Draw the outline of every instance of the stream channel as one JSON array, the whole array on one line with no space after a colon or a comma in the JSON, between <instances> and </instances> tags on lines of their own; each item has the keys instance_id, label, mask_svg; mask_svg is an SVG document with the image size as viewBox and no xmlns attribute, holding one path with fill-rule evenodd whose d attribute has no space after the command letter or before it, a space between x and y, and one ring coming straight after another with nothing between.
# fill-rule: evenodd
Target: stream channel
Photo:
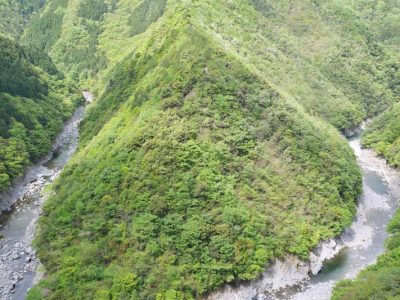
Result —
<instances>
[{"instance_id":1,"label":"stream channel","mask_svg":"<svg viewBox=\"0 0 400 300\"><path fill-rule=\"evenodd\" d=\"M45 187L56 179L65 165L74 153L77 147L78 142L79 124L84 114L84 106L77 108L70 120L65 123L63 129L54 141L52 151L45 157L38 162L26 168L25 172L23 177L15 181L8 191L0 195L0 300L14 299L18 300L25 299L28 290L40 278L40 272L37 268L39 264L36 254L31 244L34 236L36 222L40 215L45 196Z\"/></svg>"}]
</instances>

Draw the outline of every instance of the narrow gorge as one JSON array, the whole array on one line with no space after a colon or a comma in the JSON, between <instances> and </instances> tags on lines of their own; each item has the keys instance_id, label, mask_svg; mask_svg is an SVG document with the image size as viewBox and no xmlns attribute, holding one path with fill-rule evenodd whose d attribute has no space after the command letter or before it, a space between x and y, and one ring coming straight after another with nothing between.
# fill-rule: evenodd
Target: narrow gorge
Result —
<instances>
[{"instance_id":1,"label":"narrow gorge","mask_svg":"<svg viewBox=\"0 0 400 300\"><path fill-rule=\"evenodd\" d=\"M24 175L13 183L9 190L0 195L0 238L0 267L2 271L0 275L0 299L25 299L28 290L41 278L42 271L32 243L38 218L40 217L42 205L46 199L46 186L55 180L76 150L79 137L78 133L79 125L84 115L84 107L80 106L74 113L70 119L65 123L61 132L54 141L51 152L36 163L27 168ZM94 97L87 91L84 95L87 102L91 101Z\"/></svg>"},{"instance_id":2,"label":"narrow gorge","mask_svg":"<svg viewBox=\"0 0 400 300\"><path fill-rule=\"evenodd\" d=\"M400 295L400 216L399 203L400 126L400 0L303 0L0 0L0 269L0 298L38 300L90 299L107 300L329 299L335 300L370 299L397 299ZM361 123L366 125L362 132L358 132Z\"/></svg>"}]
</instances>

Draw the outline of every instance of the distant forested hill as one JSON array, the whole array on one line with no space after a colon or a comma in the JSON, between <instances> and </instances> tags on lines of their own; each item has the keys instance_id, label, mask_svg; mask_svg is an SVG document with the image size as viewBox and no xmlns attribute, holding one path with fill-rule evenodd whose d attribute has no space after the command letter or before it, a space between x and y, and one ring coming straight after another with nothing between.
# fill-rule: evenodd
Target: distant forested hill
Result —
<instances>
[{"instance_id":1,"label":"distant forested hill","mask_svg":"<svg viewBox=\"0 0 400 300\"><path fill-rule=\"evenodd\" d=\"M22 33L29 19L34 12L38 11L43 4L44 4L45 0L0 0L0 30L1 34L5 35L10 38L18 38Z\"/></svg>"},{"instance_id":2,"label":"distant forested hill","mask_svg":"<svg viewBox=\"0 0 400 300\"><path fill-rule=\"evenodd\" d=\"M400 1L377 1L361 7L362 14L363 18L370 19L374 35L380 42L386 46L386 52L395 54L390 65L388 65L388 72L382 75L388 76L388 86L393 90L395 95L400 95L400 68L399 64L400 42ZM371 147L379 154L383 155L392 166L400 167L400 105L397 100L389 109L384 112L372 121L364 134L362 142L364 146Z\"/></svg>"},{"instance_id":3,"label":"distant forested hill","mask_svg":"<svg viewBox=\"0 0 400 300\"><path fill-rule=\"evenodd\" d=\"M21 175L25 166L30 162L37 160L51 149L52 140L61 128L64 122L71 114L81 98L75 86L67 82L54 65L49 57L43 51L27 47L22 47L14 41L0 35L0 192L7 188L13 179Z\"/></svg>"},{"instance_id":4,"label":"distant forested hill","mask_svg":"<svg viewBox=\"0 0 400 300\"><path fill-rule=\"evenodd\" d=\"M212 5L206 0L192 5L192 20L198 19L198 25L228 52L235 56L277 88L288 93L311 114L321 117L340 130L355 126L367 117L371 117L383 111L399 99L396 70L398 66L398 52L395 47L396 43L397 6L391 2L361 1L333 1L315 2L250 0L245 3L239 2L226 5L225 1L218 1ZM87 86L108 73L104 70L113 66L138 47L143 39L143 34L164 12L167 4L165 0L149 1L128 0L114 1L97 0L57 1L49 1L44 9L34 19L23 37L23 41L46 50L61 69ZM95 85L101 94L106 83ZM232 19L225 17L231 15Z\"/></svg>"}]
</instances>

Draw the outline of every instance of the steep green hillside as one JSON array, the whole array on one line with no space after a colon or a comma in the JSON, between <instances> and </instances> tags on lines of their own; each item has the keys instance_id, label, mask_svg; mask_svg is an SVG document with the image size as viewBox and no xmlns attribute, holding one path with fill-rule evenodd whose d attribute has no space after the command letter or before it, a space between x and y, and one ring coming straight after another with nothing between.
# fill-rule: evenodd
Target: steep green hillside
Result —
<instances>
[{"instance_id":1,"label":"steep green hillside","mask_svg":"<svg viewBox=\"0 0 400 300\"><path fill-rule=\"evenodd\" d=\"M396 44L395 33L383 35L380 29L390 26L395 28L397 12L388 2L387 7L380 8L379 12L389 14L383 18L373 16L373 1L354 0L350 1L331 0L320 3L313 1L285 1L249 0L245 1L181 1L190 11L192 21L215 39L227 52L236 57L276 88L287 93L304 106L309 114L320 116L339 129L351 128L365 119L383 111L399 99L398 86L398 74L392 71L398 68L398 54L390 45ZM61 68L90 88L103 92L104 80L94 87L89 86L98 75L102 78L108 73L99 71L112 67L141 44L144 31L152 26L165 11L166 0L131 0L109 1L99 0L94 3L82 0L70 1L53 1L48 3L42 14L35 19L24 37L24 41L46 49ZM176 5L175 1L171 1L170 6Z\"/></svg>"},{"instance_id":2,"label":"steep green hillside","mask_svg":"<svg viewBox=\"0 0 400 300\"><path fill-rule=\"evenodd\" d=\"M373 148L377 153L383 155L388 161L392 165L396 167L400 167L400 103L397 103L393 108L382 114L374 120L368 127L364 134L362 141L364 146Z\"/></svg>"},{"instance_id":3,"label":"steep green hillside","mask_svg":"<svg viewBox=\"0 0 400 300\"><path fill-rule=\"evenodd\" d=\"M121 61L109 75L107 90L90 111L82 127L82 140L79 152L67 167L54 187L54 193L45 206L36 243L39 255L49 274L30 294L31 299L39 298L43 289L49 299L91 298L96 299L184 299L197 298L227 282L257 278L271 258L291 253L304 257L321 240L337 235L351 222L360 185L360 175L354 157L345 140L333 127L310 115L290 96L267 81L264 75L216 40L199 23L200 16L197 7L178 2L169 4L164 15L145 32L135 52Z\"/></svg>"},{"instance_id":4,"label":"steep green hillside","mask_svg":"<svg viewBox=\"0 0 400 300\"><path fill-rule=\"evenodd\" d=\"M398 55L396 51L396 35L383 35L380 19L375 17L372 1L355 0L349 1L184 0L72 0L68 1L48 0L22 37L23 42L46 50L68 77L97 92L97 102L90 107L82 124L79 150L53 187L54 192L44 208L36 241L39 256L49 275L30 291L30 299L189 299L198 298L225 283L256 278L271 259L292 253L304 258L322 240L338 235L351 222L361 184L361 177L352 151L338 131L355 126L367 117L377 115L398 101ZM385 6L379 13L397 14Z\"/></svg>"},{"instance_id":5,"label":"steep green hillside","mask_svg":"<svg viewBox=\"0 0 400 300\"><path fill-rule=\"evenodd\" d=\"M23 42L45 49L53 58L61 69L73 78L89 88L93 89L92 85L97 77L100 71L118 61L126 53L124 47L128 44L138 35L144 31L163 14L166 4L166 0L141 1L137 0L98 0L56 1L49 1L38 17L33 20L23 38ZM112 31L111 41L107 40L108 36L104 32L108 33ZM103 35L106 42L112 43L110 45L103 45ZM109 47L113 48L116 52L112 56Z\"/></svg>"},{"instance_id":6,"label":"steep green hillside","mask_svg":"<svg viewBox=\"0 0 400 300\"><path fill-rule=\"evenodd\" d=\"M201 1L198 7L199 23L222 44L225 48L256 68L267 80L291 95L306 108L309 113L319 115L339 129L349 128L360 122L363 118L377 114L399 99L389 83L392 64L397 63L390 49L385 48L373 34L371 25L359 17L355 4L363 1L325 1L321 2L309 1L278 1L274 2L252 0L253 9L241 1L226 5L221 1ZM258 15L254 15L253 8L259 11ZM208 14L201 14L205 10ZM230 18L223 17L229 14Z\"/></svg>"},{"instance_id":7,"label":"steep green hillside","mask_svg":"<svg viewBox=\"0 0 400 300\"><path fill-rule=\"evenodd\" d=\"M50 150L52 140L60 129L64 120L69 117L80 100L77 89L72 85L64 80L48 56L40 50L22 47L7 38L0 36L0 192L7 188L12 180L20 175L27 164L38 159Z\"/></svg>"},{"instance_id":8,"label":"steep green hillside","mask_svg":"<svg viewBox=\"0 0 400 300\"><path fill-rule=\"evenodd\" d=\"M30 1L22 0L0 0L0 33L10 38L18 38L22 33L27 22L32 14L33 13L40 9L40 7L44 4L44 0L28 0Z\"/></svg>"}]
</instances>

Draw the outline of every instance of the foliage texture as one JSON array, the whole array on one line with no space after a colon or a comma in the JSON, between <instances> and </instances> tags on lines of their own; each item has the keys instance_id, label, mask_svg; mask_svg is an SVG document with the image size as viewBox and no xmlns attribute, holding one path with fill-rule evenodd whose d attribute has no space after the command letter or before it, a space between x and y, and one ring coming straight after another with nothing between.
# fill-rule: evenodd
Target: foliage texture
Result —
<instances>
[{"instance_id":1,"label":"foliage texture","mask_svg":"<svg viewBox=\"0 0 400 300\"><path fill-rule=\"evenodd\" d=\"M373 5L372 1L355 1L179 0L95 0L49 0L24 33L22 40L48 52L55 62L71 79L93 88L98 100L89 107L81 128L81 139L78 151L53 187L53 194L45 205L36 240L39 255L49 275L29 293L30 299L197 299L224 284L257 278L272 259L291 253L306 259L310 250L322 240L338 235L351 223L361 184L361 176L353 154L339 131L354 127L367 118L381 113L398 101L398 55L396 51L396 33L385 34L373 12L397 16L390 8Z\"/></svg>"}]
</instances>

